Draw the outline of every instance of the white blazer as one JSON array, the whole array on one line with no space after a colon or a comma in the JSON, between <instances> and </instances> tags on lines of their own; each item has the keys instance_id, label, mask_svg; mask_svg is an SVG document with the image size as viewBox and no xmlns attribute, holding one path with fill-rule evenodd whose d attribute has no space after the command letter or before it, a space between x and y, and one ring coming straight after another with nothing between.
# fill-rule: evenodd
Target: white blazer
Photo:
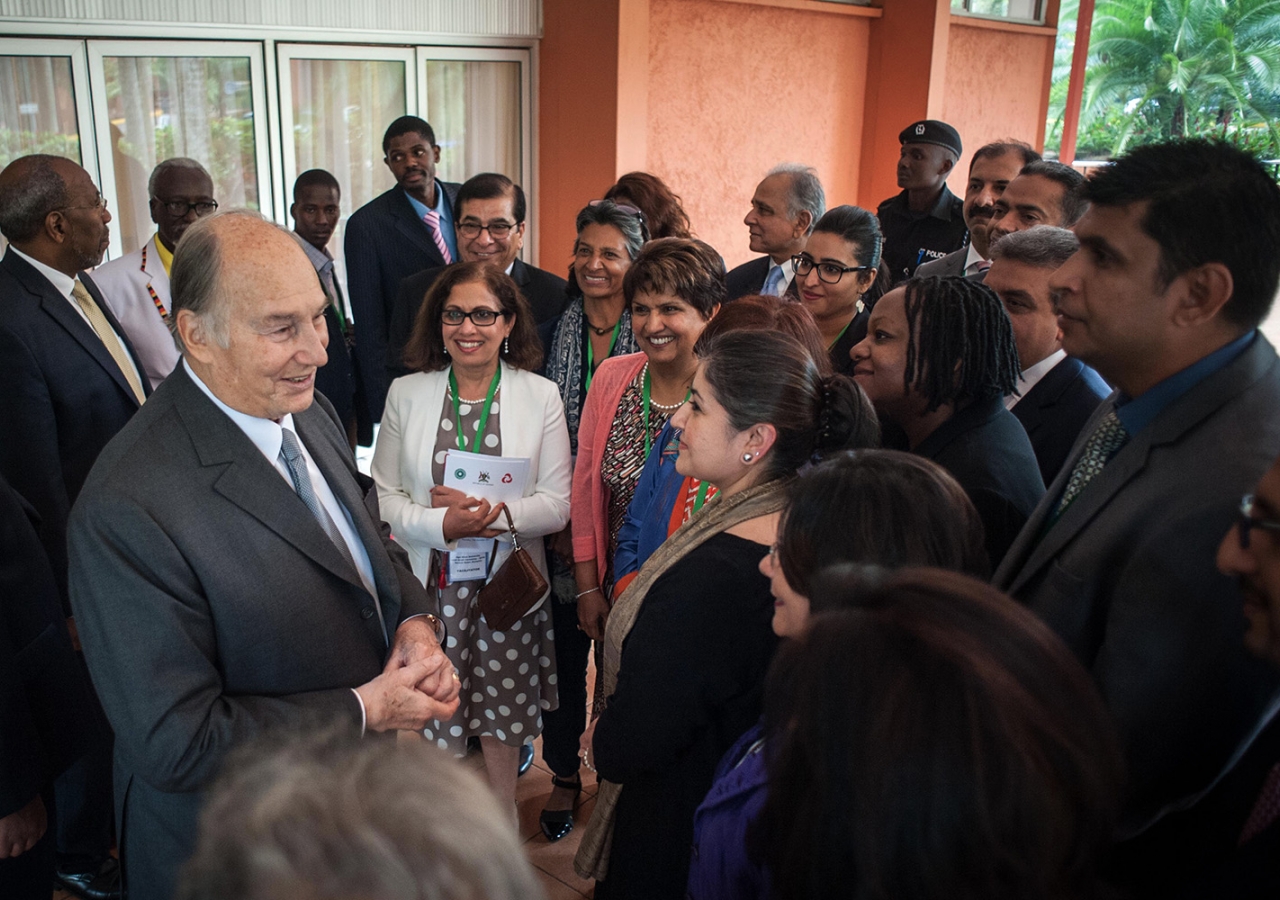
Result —
<instances>
[{"instance_id":1,"label":"white blazer","mask_svg":"<svg viewBox=\"0 0 1280 900\"><path fill-rule=\"evenodd\" d=\"M167 312L171 312L170 278L162 264L154 235L143 248L96 268L92 273L92 277L135 349L153 390L173 371L179 359L179 353L167 324L158 311L148 289L154 290Z\"/></svg>"},{"instance_id":2,"label":"white blazer","mask_svg":"<svg viewBox=\"0 0 1280 900\"><path fill-rule=\"evenodd\" d=\"M377 485L382 516L391 528L394 539L408 550L415 575L426 580L432 549L454 549L456 544L443 539L444 508L431 507L432 461L448 383L448 370L415 374L393 380L389 390L370 471ZM556 385L544 377L502 364L501 388L497 398L502 455L530 458L530 476L523 499L509 504L512 519L524 545L544 575L548 573L542 536L559 532L568 522L570 513L571 453L563 406ZM512 549L510 543L503 543L494 564L495 571ZM505 527L505 517L500 516L494 527Z\"/></svg>"}]
</instances>

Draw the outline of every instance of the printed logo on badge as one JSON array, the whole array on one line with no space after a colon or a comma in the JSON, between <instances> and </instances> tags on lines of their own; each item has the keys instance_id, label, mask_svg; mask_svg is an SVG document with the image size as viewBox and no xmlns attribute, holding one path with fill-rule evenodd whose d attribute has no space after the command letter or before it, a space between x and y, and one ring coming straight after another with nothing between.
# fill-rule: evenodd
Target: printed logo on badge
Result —
<instances>
[{"instance_id":1,"label":"printed logo on badge","mask_svg":"<svg viewBox=\"0 0 1280 900\"><path fill-rule=\"evenodd\" d=\"M915 133L918 135L923 135L925 132L926 126L922 123L915 126Z\"/></svg>"},{"instance_id":2,"label":"printed logo on badge","mask_svg":"<svg viewBox=\"0 0 1280 900\"><path fill-rule=\"evenodd\" d=\"M459 479L463 479L466 477L466 473L465 469L460 468L456 469L454 474L455 478Z\"/></svg>"}]
</instances>

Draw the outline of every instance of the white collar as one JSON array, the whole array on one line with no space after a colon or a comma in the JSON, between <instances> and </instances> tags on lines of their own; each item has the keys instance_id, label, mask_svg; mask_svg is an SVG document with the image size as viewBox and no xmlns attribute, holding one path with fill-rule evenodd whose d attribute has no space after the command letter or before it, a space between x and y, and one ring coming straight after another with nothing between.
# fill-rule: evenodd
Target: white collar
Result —
<instances>
[{"instance_id":1,"label":"white collar","mask_svg":"<svg viewBox=\"0 0 1280 900\"><path fill-rule=\"evenodd\" d=\"M1019 395L1010 394L1005 397L1005 407L1011 409L1019 400L1027 395L1044 376L1066 357L1065 349L1059 349L1021 373L1018 382Z\"/></svg>"},{"instance_id":2,"label":"white collar","mask_svg":"<svg viewBox=\"0 0 1280 900\"><path fill-rule=\"evenodd\" d=\"M8 249L30 264L51 283L58 292L65 298L70 298L75 282L75 278L51 267L19 250L11 244Z\"/></svg>"},{"instance_id":3,"label":"white collar","mask_svg":"<svg viewBox=\"0 0 1280 900\"><path fill-rule=\"evenodd\" d=\"M263 454L271 464L275 465L281 450L283 429L287 428L296 433L291 414L286 414L278 423L270 419L255 417L231 408L215 395L193 370L184 356L182 363L188 375L213 403L235 423Z\"/></svg>"},{"instance_id":4,"label":"white collar","mask_svg":"<svg viewBox=\"0 0 1280 900\"><path fill-rule=\"evenodd\" d=\"M987 261L987 258L978 253L972 243L970 242L964 266L962 272L969 275L970 270L976 263Z\"/></svg>"}]
</instances>

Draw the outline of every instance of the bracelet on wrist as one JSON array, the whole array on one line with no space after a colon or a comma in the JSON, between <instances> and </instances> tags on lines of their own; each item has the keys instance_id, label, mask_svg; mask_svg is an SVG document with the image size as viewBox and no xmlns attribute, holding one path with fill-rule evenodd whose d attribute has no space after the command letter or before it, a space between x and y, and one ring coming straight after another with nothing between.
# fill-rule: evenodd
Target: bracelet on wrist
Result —
<instances>
[{"instance_id":1,"label":"bracelet on wrist","mask_svg":"<svg viewBox=\"0 0 1280 900\"><path fill-rule=\"evenodd\" d=\"M602 594L602 589L598 586L596 586L584 591L579 592L575 595L575 599L579 599L591 593L596 592L601 592Z\"/></svg>"}]
</instances>

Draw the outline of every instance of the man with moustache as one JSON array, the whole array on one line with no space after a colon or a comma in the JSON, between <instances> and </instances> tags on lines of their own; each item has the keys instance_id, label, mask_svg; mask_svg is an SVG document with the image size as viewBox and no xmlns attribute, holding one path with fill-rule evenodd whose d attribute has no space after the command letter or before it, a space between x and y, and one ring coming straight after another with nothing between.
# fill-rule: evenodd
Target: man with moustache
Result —
<instances>
[{"instance_id":1,"label":"man with moustache","mask_svg":"<svg viewBox=\"0 0 1280 900\"><path fill-rule=\"evenodd\" d=\"M60 156L32 155L16 159L0 173L0 230L10 242L0 266L0 417L9 432L0 443L0 473L40 517L40 536L67 611L67 523L69 512L100 451L138 411L149 391L143 368L128 339L86 269L96 266L108 246L110 216L104 199L85 169ZM104 738L60 777L57 783L59 880L67 889L94 899L119 895L118 873L111 857L111 780L109 732L102 721Z\"/></svg>"},{"instance_id":2,"label":"man with moustache","mask_svg":"<svg viewBox=\"0 0 1280 900\"><path fill-rule=\"evenodd\" d=\"M452 205L460 185L437 180L436 169L441 152L430 124L415 116L402 116L390 124L383 137L384 162L398 183L354 212L347 223L344 243L350 304L356 330L355 357L361 377L363 399L372 422L380 422L388 385L385 375L389 321L401 281L425 268L447 265L459 259Z\"/></svg>"},{"instance_id":3,"label":"man with moustache","mask_svg":"<svg viewBox=\"0 0 1280 900\"><path fill-rule=\"evenodd\" d=\"M313 169L301 173L295 181L290 215L294 220L294 231L301 240L301 246L313 266L329 304L324 313L328 331L327 362L316 372L316 388L332 403L354 449L362 435L366 445L372 441L372 424L357 401L357 375L351 357L352 337L344 307L343 294L334 266L334 260L327 247L340 217L340 187L333 174L321 169Z\"/></svg>"},{"instance_id":4,"label":"man with moustache","mask_svg":"<svg viewBox=\"0 0 1280 900\"><path fill-rule=\"evenodd\" d=\"M963 203L946 187L946 180L963 152L960 136L953 126L937 120L923 120L907 126L899 135L901 151L897 169L897 180L901 193L882 202L876 211L884 238L883 258L889 269L894 284L912 276L919 265L965 247L968 240L968 231L963 218Z\"/></svg>"},{"instance_id":5,"label":"man with moustache","mask_svg":"<svg viewBox=\"0 0 1280 900\"><path fill-rule=\"evenodd\" d=\"M989 225L989 241L992 246L1006 235L1040 226L1073 227L1088 209L1088 202L1080 192L1085 177L1071 167L1058 162L1042 160L1027 164L1009 184L1002 195L994 204L994 214Z\"/></svg>"},{"instance_id":6,"label":"man with moustache","mask_svg":"<svg viewBox=\"0 0 1280 900\"><path fill-rule=\"evenodd\" d=\"M990 143L978 149L971 160L963 207L963 217L970 234L970 244L939 259L923 263L915 272L920 276L962 275L982 281L990 264L989 228L996 209L995 204L1022 167L1041 158L1028 144L1012 141Z\"/></svg>"},{"instance_id":7,"label":"man with moustache","mask_svg":"<svg viewBox=\"0 0 1280 900\"><path fill-rule=\"evenodd\" d=\"M808 237L817 221L825 213L825 195L815 169L810 167L788 163L775 166L758 185L751 201L751 209L743 220L749 230L751 251L765 255L736 267L726 274L726 302L749 294L785 295L791 287L794 279L793 257L804 249Z\"/></svg>"},{"instance_id":8,"label":"man with moustache","mask_svg":"<svg viewBox=\"0 0 1280 900\"><path fill-rule=\"evenodd\" d=\"M162 161L152 172L148 184L150 215L157 228L156 234L140 249L103 265L94 271L94 279L137 351L153 390L171 372L179 358L167 321L170 302L170 271L177 242L188 227L199 218L215 212L219 203L213 198L214 187L210 175L200 163L193 159L177 157Z\"/></svg>"},{"instance_id":9,"label":"man with moustache","mask_svg":"<svg viewBox=\"0 0 1280 900\"><path fill-rule=\"evenodd\" d=\"M1082 186L1090 206L1074 230L1082 248L1050 277L1066 353L1091 366L1116 389L1090 418L1061 471L997 570L993 581L1040 616L1090 669L1117 725L1130 779L1108 874L1115 885L1138 897L1167 897L1204 875L1215 862L1207 844L1184 840L1191 820L1203 819L1210 834L1221 820L1205 803L1270 710L1280 684L1280 673L1246 652L1240 641L1240 592L1211 562L1241 500L1271 464L1280 443L1280 359L1257 327L1270 310L1280 279L1280 189L1257 159L1225 144L1192 140L1138 147L1106 167Z\"/></svg>"},{"instance_id":10,"label":"man with moustache","mask_svg":"<svg viewBox=\"0 0 1280 900\"><path fill-rule=\"evenodd\" d=\"M378 515L373 481L359 473L331 404L314 393L315 372L325 361L327 297L293 234L247 210L213 216L192 226L177 248L173 278L174 328L184 359L135 418L102 453L73 510L70 526L70 593L90 670L116 735L116 778L124 872L130 900L168 900L177 871L192 848L203 791L233 747L266 731L337 722L355 731L420 730L431 718L448 719L457 708L457 675L440 649L431 601Z\"/></svg>"},{"instance_id":11,"label":"man with moustache","mask_svg":"<svg viewBox=\"0 0 1280 900\"><path fill-rule=\"evenodd\" d=\"M511 276L528 302L538 325L555 318L562 312L567 302L567 281L551 273L526 264L517 257L523 245L527 207L524 191L503 174L483 173L471 178L458 189L454 205L458 249L461 262L480 261L501 269ZM432 267L403 280L396 296L389 327L386 365L388 381L410 373L403 364L403 350L412 332L417 313L429 289L445 268Z\"/></svg>"}]
</instances>

